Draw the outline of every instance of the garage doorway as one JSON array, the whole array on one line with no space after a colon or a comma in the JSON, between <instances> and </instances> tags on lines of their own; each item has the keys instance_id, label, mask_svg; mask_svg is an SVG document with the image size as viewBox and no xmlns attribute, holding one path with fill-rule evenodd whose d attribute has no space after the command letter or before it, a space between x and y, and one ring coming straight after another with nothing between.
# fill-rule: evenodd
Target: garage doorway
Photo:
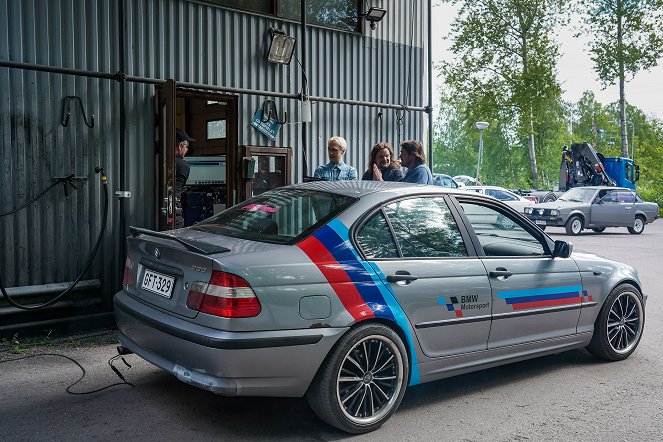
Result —
<instances>
[{"instance_id":1,"label":"garage doorway","mask_svg":"<svg viewBox=\"0 0 663 442\"><path fill-rule=\"evenodd\" d=\"M165 85L157 90L156 99L157 116L156 121L156 139L157 149L155 157L156 183L157 195L155 195L156 213L156 224L159 230L174 230L177 217L181 216L186 227L217 213L236 202L237 192L234 184L237 150L238 97L233 95L205 92L176 87L174 81L169 80ZM177 128L185 130L196 141L191 141L185 159L190 165L190 173L180 201L176 201L174 191L176 143L175 132Z\"/></svg>"}]
</instances>

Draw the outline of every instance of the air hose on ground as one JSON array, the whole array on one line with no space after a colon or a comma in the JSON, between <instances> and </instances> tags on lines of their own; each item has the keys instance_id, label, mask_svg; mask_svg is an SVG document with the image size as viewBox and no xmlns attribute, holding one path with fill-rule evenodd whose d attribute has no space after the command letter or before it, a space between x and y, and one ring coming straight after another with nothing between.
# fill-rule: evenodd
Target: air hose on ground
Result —
<instances>
[{"instance_id":1,"label":"air hose on ground","mask_svg":"<svg viewBox=\"0 0 663 442\"><path fill-rule=\"evenodd\" d=\"M71 291L80 281L91 266L94 258L101 244L107 223L108 206L109 202L107 184L107 178L102 167L96 165L94 173L100 174L104 197L104 204L102 224L99 234L94 247L90 253L83 269L76 278L64 291L57 295L53 299L41 304L28 306L20 304L11 297L7 292L4 286L1 273L0 274L0 291L10 304L15 307L24 310L36 310L44 308L57 302ZM26 207L40 198L47 192L61 182L64 182L66 192L66 184L73 185L71 181L75 176L72 175L59 179L31 201L16 209L4 214L0 214L1 217L18 211Z\"/></svg>"}]
</instances>

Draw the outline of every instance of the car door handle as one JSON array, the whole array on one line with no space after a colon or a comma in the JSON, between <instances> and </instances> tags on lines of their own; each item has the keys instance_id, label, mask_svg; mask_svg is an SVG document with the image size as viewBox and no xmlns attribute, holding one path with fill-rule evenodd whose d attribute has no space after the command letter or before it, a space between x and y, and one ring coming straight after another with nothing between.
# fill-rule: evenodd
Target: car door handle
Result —
<instances>
[{"instance_id":1,"label":"car door handle","mask_svg":"<svg viewBox=\"0 0 663 442\"><path fill-rule=\"evenodd\" d=\"M387 281L391 283L404 282L408 283L418 279L418 277L410 274L397 272L396 274L387 276Z\"/></svg>"},{"instance_id":2,"label":"car door handle","mask_svg":"<svg viewBox=\"0 0 663 442\"><path fill-rule=\"evenodd\" d=\"M510 272L504 268L500 267L499 267L495 269L497 270L491 271L489 273L489 277L494 278L499 278L501 277L505 279L511 276L512 276L512 272Z\"/></svg>"}]
</instances>

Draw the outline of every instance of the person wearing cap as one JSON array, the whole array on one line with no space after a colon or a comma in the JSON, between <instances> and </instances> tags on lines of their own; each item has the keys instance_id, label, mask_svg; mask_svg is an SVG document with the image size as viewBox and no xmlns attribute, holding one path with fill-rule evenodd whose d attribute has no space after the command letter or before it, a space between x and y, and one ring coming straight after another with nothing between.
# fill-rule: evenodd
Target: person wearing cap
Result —
<instances>
[{"instance_id":1,"label":"person wearing cap","mask_svg":"<svg viewBox=\"0 0 663 442\"><path fill-rule=\"evenodd\" d=\"M328 155L330 162L317 168L314 173L314 177L323 180L333 181L334 180L357 180L358 176L357 171L354 167L348 165L343 162L343 156L346 152L347 148L347 143L345 139L341 137L335 136L328 139Z\"/></svg>"},{"instance_id":2,"label":"person wearing cap","mask_svg":"<svg viewBox=\"0 0 663 442\"><path fill-rule=\"evenodd\" d=\"M188 151L189 141L197 141L188 135L184 130L178 128L176 131L176 155L175 164L176 168L175 181L175 196L176 218L176 228L184 227L184 220L181 214L176 213L182 211L181 202L181 195L188 178L190 171L190 165L184 158L184 157Z\"/></svg>"},{"instance_id":3,"label":"person wearing cap","mask_svg":"<svg viewBox=\"0 0 663 442\"><path fill-rule=\"evenodd\" d=\"M433 179L432 174L426 163L425 153L421 142L416 140L409 140L401 143L400 157L402 165L407 168L406 175L399 181L403 182L433 185Z\"/></svg>"}]
</instances>

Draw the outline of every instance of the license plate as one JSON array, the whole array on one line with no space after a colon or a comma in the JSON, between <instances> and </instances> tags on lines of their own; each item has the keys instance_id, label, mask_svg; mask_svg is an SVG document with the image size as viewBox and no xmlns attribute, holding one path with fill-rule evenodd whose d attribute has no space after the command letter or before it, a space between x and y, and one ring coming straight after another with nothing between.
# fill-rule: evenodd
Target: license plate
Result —
<instances>
[{"instance_id":1,"label":"license plate","mask_svg":"<svg viewBox=\"0 0 663 442\"><path fill-rule=\"evenodd\" d=\"M146 290L168 298L172 297L172 292L174 284L174 277L169 276L146 269L143 278L141 287Z\"/></svg>"},{"instance_id":2,"label":"license plate","mask_svg":"<svg viewBox=\"0 0 663 442\"><path fill-rule=\"evenodd\" d=\"M546 221L544 220L535 220L535 223L538 225L546 225Z\"/></svg>"}]
</instances>

